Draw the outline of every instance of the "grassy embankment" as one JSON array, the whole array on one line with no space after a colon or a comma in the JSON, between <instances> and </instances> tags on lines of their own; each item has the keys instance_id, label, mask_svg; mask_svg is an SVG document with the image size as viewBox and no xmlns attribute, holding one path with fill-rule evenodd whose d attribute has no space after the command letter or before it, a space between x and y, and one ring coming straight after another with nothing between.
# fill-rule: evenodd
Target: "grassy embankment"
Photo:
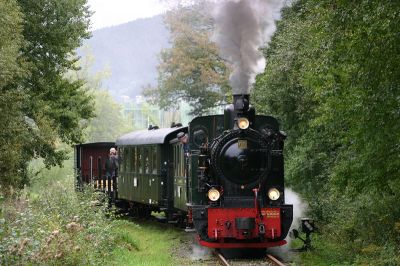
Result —
<instances>
[{"instance_id":1,"label":"grassy embankment","mask_svg":"<svg viewBox=\"0 0 400 266\"><path fill-rule=\"evenodd\" d=\"M71 162L67 162L65 168L58 168L43 171L38 177L30 188L26 189L18 199L9 200L1 199L0 204L0 265L98 265L106 263L113 265L178 265L189 264L188 260L174 255L173 250L181 241L184 236L182 230L153 223L138 223L117 217L109 213L102 196L89 189L82 193L76 193L74 189Z\"/></svg>"},{"instance_id":2,"label":"grassy embankment","mask_svg":"<svg viewBox=\"0 0 400 266\"><path fill-rule=\"evenodd\" d=\"M395 256L398 252L385 243L380 246L370 245L366 248L362 248L364 244L361 241L357 240L349 242L344 242L340 245L338 245L334 235L330 235L325 232L320 232L312 235L312 243L313 249L305 252L298 253L298 257L294 255L292 265L332 266L353 265L400 265L397 263L398 257ZM293 240L291 247L296 249L302 247L302 242L299 240Z\"/></svg>"}]
</instances>

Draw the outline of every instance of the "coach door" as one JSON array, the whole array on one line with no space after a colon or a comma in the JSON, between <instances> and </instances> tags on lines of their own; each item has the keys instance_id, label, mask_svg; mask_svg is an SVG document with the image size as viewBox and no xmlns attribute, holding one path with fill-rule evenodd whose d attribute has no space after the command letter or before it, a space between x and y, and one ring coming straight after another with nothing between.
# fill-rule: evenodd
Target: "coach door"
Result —
<instances>
[{"instance_id":1,"label":"coach door","mask_svg":"<svg viewBox=\"0 0 400 266\"><path fill-rule=\"evenodd\" d=\"M150 190L150 192L149 203L153 205L161 203L160 202L160 185L161 187L159 168L159 159L160 157L159 152L159 147L155 145L152 145L147 148L146 166L145 168L148 179Z\"/></svg>"},{"instance_id":2,"label":"coach door","mask_svg":"<svg viewBox=\"0 0 400 266\"><path fill-rule=\"evenodd\" d=\"M174 207L182 210L186 210L187 192L187 172L185 166L185 158L183 149L182 145L173 145L174 153Z\"/></svg>"}]
</instances>

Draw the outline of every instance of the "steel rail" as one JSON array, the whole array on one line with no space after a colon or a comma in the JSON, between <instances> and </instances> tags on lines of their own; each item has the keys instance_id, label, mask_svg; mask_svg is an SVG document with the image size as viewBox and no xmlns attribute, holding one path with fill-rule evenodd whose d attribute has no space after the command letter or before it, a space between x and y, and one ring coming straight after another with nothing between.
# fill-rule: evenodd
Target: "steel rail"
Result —
<instances>
[{"instance_id":1,"label":"steel rail","mask_svg":"<svg viewBox=\"0 0 400 266\"><path fill-rule=\"evenodd\" d=\"M230 265L223 255L219 252L217 251L212 252L214 253L214 254L222 265L225 266L230 266Z\"/></svg>"},{"instance_id":2,"label":"steel rail","mask_svg":"<svg viewBox=\"0 0 400 266\"><path fill-rule=\"evenodd\" d=\"M286 265L273 256L269 254L267 254L267 258L273 263L278 266L286 266Z\"/></svg>"}]
</instances>

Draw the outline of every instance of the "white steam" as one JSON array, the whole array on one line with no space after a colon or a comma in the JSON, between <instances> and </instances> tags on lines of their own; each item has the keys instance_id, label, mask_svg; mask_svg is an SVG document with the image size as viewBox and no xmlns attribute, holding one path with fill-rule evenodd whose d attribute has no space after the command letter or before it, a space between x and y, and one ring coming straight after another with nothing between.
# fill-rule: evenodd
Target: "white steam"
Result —
<instances>
[{"instance_id":1,"label":"white steam","mask_svg":"<svg viewBox=\"0 0 400 266\"><path fill-rule=\"evenodd\" d=\"M200 245L193 235L193 241L191 247L191 253L190 257L192 261L204 260L208 260L212 258L212 254L211 249Z\"/></svg>"},{"instance_id":2,"label":"white steam","mask_svg":"<svg viewBox=\"0 0 400 266\"><path fill-rule=\"evenodd\" d=\"M292 204L293 206L293 222L291 228L292 229L298 229L301 224L301 218L304 218L306 214L308 207L307 203L303 202L302 200L298 194L289 188L285 188L285 203L288 204Z\"/></svg>"},{"instance_id":3,"label":"white steam","mask_svg":"<svg viewBox=\"0 0 400 266\"><path fill-rule=\"evenodd\" d=\"M293 229L299 229L301 222L301 218L304 218L308 209L308 205L303 201L298 194L289 188L285 188L285 204L293 204L293 221L289 233ZM287 245L271 248L269 248L267 252L287 261L291 260L290 243L293 239L288 235L285 240L287 241Z\"/></svg>"},{"instance_id":4,"label":"white steam","mask_svg":"<svg viewBox=\"0 0 400 266\"><path fill-rule=\"evenodd\" d=\"M249 94L251 85L254 83L256 74L263 72L266 64L265 59L259 47L265 46L269 41L276 28L275 21L280 18L280 11L285 2L281 0L220 0L214 2L213 16L216 30L214 38L219 47L221 56L232 64L233 68L230 78L230 85L232 86L234 94Z\"/></svg>"}]
</instances>

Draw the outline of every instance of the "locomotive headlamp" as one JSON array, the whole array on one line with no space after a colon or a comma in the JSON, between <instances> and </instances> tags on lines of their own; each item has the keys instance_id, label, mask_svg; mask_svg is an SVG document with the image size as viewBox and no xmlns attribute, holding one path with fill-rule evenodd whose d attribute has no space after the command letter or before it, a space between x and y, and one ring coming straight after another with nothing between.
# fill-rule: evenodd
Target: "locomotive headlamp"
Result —
<instances>
[{"instance_id":1,"label":"locomotive headlamp","mask_svg":"<svg viewBox=\"0 0 400 266\"><path fill-rule=\"evenodd\" d=\"M268 192L268 196L271 200L275 200L279 199L280 195L280 194L279 190L275 188L271 188Z\"/></svg>"},{"instance_id":2,"label":"locomotive headlamp","mask_svg":"<svg viewBox=\"0 0 400 266\"><path fill-rule=\"evenodd\" d=\"M243 117L241 118L239 118L238 121L238 127L241 129L247 129L249 126L249 120L247 118Z\"/></svg>"},{"instance_id":3,"label":"locomotive headlamp","mask_svg":"<svg viewBox=\"0 0 400 266\"><path fill-rule=\"evenodd\" d=\"M208 198L212 201L217 201L220 197L220 193L217 189L213 188L211 188L208 192L207 197L208 195Z\"/></svg>"}]
</instances>

